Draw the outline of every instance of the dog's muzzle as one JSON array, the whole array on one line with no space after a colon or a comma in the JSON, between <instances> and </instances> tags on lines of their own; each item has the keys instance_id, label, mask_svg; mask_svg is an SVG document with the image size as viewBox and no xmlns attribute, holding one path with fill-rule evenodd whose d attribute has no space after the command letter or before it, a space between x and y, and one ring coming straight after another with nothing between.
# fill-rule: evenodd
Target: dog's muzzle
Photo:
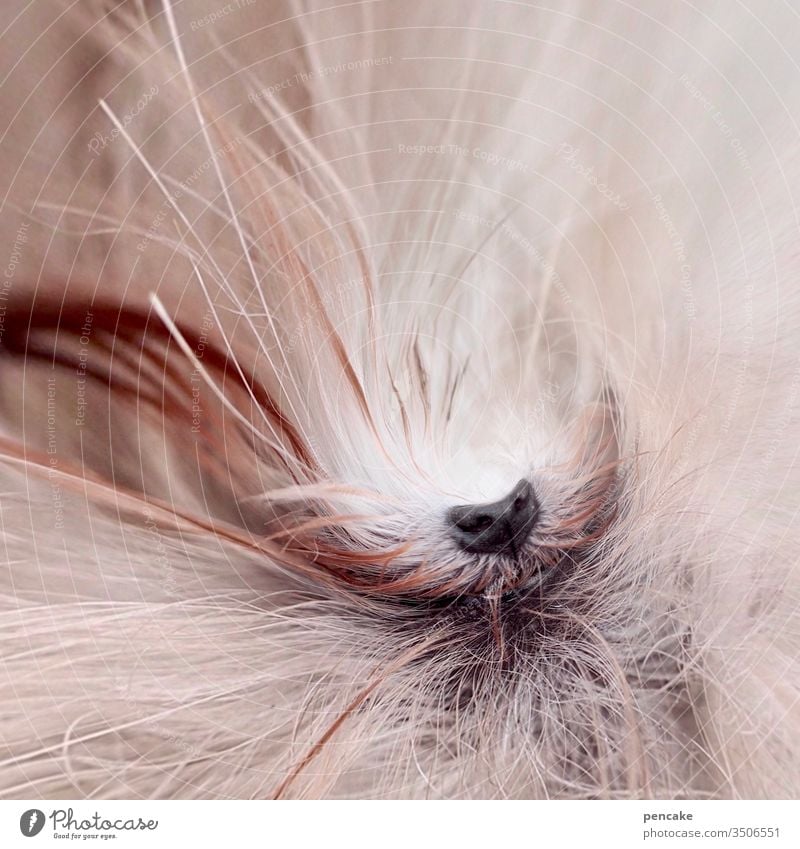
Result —
<instances>
[{"instance_id":1,"label":"dog's muzzle","mask_svg":"<svg viewBox=\"0 0 800 849\"><path fill-rule=\"evenodd\" d=\"M531 482L522 479L507 496L495 502L473 505L455 506L447 512L447 519L452 537L462 550L471 553L516 555L528 539L539 518L540 509Z\"/></svg>"}]
</instances>

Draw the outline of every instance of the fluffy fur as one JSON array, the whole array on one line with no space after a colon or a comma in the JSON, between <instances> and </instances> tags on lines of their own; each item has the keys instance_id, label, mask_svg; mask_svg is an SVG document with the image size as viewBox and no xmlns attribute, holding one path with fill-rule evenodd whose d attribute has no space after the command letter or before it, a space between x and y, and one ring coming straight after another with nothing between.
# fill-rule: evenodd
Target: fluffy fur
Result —
<instances>
[{"instance_id":1,"label":"fluffy fur","mask_svg":"<svg viewBox=\"0 0 800 849\"><path fill-rule=\"evenodd\" d=\"M2 325L2 585L0 589L0 791L6 797L796 797L800 682L797 561L798 291L797 16L778 4L559 2L551 9L527 2L145 2L20 3L0 49L4 126ZM517 556L465 554L453 544L444 518L449 507L501 497L523 477L533 482L543 519Z\"/></svg>"}]
</instances>

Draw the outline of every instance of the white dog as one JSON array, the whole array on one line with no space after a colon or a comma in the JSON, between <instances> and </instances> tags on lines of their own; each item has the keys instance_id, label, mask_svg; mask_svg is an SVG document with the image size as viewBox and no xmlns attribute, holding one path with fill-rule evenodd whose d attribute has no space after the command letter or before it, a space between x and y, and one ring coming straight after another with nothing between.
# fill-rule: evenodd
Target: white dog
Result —
<instances>
[{"instance_id":1,"label":"white dog","mask_svg":"<svg viewBox=\"0 0 800 849\"><path fill-rule=\"evenodd\" d=\"M0 790L5 797L788 797L799 793L800 628L797 556L800 269L797 210L800 18L781 4L590 3L476 2L261 0L57 4L16 0L1 44L4 148L0 323L2 520Z\"/></svg>"}]
</instances>

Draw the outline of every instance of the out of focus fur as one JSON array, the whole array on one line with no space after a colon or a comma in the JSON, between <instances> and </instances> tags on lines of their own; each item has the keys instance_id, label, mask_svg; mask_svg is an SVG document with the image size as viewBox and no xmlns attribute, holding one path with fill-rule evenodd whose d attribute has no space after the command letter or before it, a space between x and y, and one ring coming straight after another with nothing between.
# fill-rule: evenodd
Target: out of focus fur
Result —
<instances>
[{"instance_id":1,"label":"out of focus fur","mask_svg":"<svg viewBox=\"0 0 800 849\"><path fill-rule=\"evenodd\" d=\"M0 595L0 792L7 797L789 797L798 795L800 668L797 555L800 256L797 245L799 18L778 4L593 3L443 2L85 2L69 5L15 0L0 50L4 124L0 304L2 585ZM499 497L521 478L532 482L543 518L515 560L458 551L446 529L449 508Z\"/></svg>"}]
</instances>

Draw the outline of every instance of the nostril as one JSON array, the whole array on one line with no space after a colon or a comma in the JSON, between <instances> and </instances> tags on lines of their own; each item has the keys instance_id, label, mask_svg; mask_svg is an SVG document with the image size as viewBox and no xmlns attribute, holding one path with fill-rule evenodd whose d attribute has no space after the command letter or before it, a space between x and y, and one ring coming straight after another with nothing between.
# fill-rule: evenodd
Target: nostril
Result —
<instances>
[{"instance_id":1,"label":"nostril","mask_svg":"<svg viewBox=\"0 0 800 849\"><path fill-rule=\"evenodd\" d=\"M473 516L468 516L455 523L460 530L466 533L477 533L488 530L494 524L494 517L487 514L481 514Z\"/></svg>"},{"instance_id":2,"label":"nostril","mask_svg":"<svg viewBox=\"0 0 800 849\"><path fill-rule=\"evenodd\" d=\"M526 481L521 481L512 493L512 511L519 512L528 509L532 506L533 496L533 489L531 484Z\"/></svg>"}]
</instances>

